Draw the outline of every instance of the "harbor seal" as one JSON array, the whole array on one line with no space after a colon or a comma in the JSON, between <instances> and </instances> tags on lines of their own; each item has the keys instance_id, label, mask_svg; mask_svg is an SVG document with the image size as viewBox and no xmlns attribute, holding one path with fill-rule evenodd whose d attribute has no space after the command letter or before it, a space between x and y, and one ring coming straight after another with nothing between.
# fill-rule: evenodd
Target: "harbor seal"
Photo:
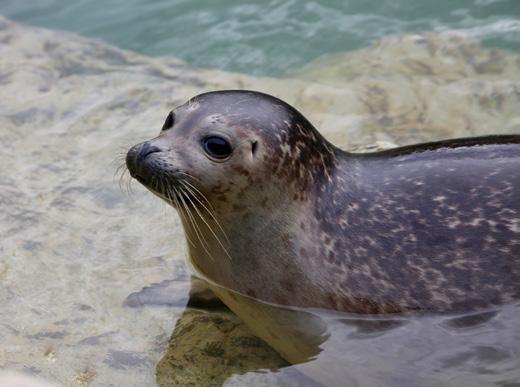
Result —
<instances>
[{"instance_id":1,"label":"harbor seal","mask_svg":"<svg viewBox=\"0 0 520 387\"><path fill-rule=\"evenodd\" d=\"M518 299L520 295L520 135L511 135L458 139L407 146L379 152L356 154L342 151L327 141L302 114L286 103L272 96L252 91L222 91L201 94L169 113L158 137L134 146L127 152L126 163L132 177L177 209L185 231L191 264L208 279L237 293L274 304L322 308L356 313L375 314L415 311L468 311ZM228 298L223 300L235 313L237 308Z\"/></svg>"}]
</instances>

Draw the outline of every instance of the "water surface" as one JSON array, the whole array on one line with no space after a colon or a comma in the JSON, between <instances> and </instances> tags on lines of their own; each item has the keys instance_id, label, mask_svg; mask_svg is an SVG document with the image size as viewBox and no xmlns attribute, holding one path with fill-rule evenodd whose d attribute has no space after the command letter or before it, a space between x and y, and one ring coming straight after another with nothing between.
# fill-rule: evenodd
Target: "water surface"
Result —
<instances>
[{"instance_id":1,"label":"water surface","mask_svg":"<svg viewBox=\"0 0 520 387\"><path fill-rule=\"evenodd\" d=\"M245 303L255 310L267 326L286 341L291 350L298 348L304 356L293 366L263 377L255 377L259 381L270 378L298 385L295 381L294 370L306 376L308 385L338 386L415 386L419 387L448 386L456 387L461 386L513 386L520 381L520 333L517 322L520 312L520 304L513 304L493 309L457 315L426 315L414 314L406 315L366 316L322 310L278 307L249 299ZM250 375L233 375L227 383L238 383L247 380ZM247 297L235 294L242 299Z\"/></svg>"},{"instance_id":2,"label":"water surface","mask_svg":"<svg viewBox=\"0 0 520 387\"><path fill-rule=\"evenodd\" d=\"M20 21L43 26L74 31L86 36L99 38L117 46L154 56L176 57L198 66L223 69L261 75L279 75L292 68L297 68L323 54L348 51L367 46L376 40L392 34L431 31L456 30L478 38L486 45L520 51L520 3L516 0L333 0L310 1L306 0L250 0L245 2L192 0L42 0L35 2L4 0L0 3L0 13Z\"/></svg>"}]
</instances>

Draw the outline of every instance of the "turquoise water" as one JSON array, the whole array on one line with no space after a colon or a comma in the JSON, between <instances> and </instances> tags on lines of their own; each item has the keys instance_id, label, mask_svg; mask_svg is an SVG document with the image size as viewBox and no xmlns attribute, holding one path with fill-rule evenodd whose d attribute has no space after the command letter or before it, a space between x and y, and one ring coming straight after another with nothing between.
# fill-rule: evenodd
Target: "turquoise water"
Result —
<instances>
[{"instance_id":1,"label":"turquoise water","mask_svg":"<svg viewBox=\"0 0 520 387\"><path fill-rule=\"evenodd\" d=\"M99 38L117 46L154 56L170 56L179 58L198 66L213 67L259 75L280 75L288 69L298 67L323 54L351 50L369 45L373 41L386 35L407 32L436 31L450 29L462 30L482 40L486 45L505 48L520 52L520 0L323 0L319 1L277 0L230 1L176 0L40 0L34 1L0 0L0 13L19 21L54 28L74 31L86 36Z\"/></svg>"}]
</instances>

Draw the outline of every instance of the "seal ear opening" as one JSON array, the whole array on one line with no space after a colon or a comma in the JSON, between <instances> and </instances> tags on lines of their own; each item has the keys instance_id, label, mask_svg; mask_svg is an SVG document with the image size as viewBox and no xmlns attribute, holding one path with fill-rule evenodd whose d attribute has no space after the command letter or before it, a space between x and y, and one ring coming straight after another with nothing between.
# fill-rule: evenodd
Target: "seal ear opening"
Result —
<instances>
[{"instance_id":1,"label":"seal ear opening","mask_svg":"<svg viewBox=\"0 0 520 387\"><path fill-rule=\"evenodd\" d=\"M172 110L168 115L165 121L161 130L162 131L164 131L172 128L174 124L175 116Z\"/></svg>"},{"instance_id":2,"label":"seal ear opening","mask_svg":"<svg viewBox=\"0 0 520 387\"><path fill-rule=\"evenodd\" d=\"M253 141L251 147L253 159L255 156L255 152L256 154L258 142L257 141Z\"/></svg>"}]
</instances>

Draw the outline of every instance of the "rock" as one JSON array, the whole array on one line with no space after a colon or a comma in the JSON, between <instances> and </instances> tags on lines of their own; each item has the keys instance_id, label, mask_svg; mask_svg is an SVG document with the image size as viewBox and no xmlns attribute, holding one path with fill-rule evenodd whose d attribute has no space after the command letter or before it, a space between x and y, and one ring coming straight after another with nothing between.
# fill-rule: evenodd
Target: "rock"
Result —
<instances>
[{"instance_id":1,"label":"rock","mask_svg":"<svg viewBox=\"0 0 520 387\"><path fill-rule=\"evenodd\" d=\"M5 387L59 387L59 385L52 383L47 382L37 378L27 375L11 371L0 371L0 386Z\"/></svg>"}]
</instances>

